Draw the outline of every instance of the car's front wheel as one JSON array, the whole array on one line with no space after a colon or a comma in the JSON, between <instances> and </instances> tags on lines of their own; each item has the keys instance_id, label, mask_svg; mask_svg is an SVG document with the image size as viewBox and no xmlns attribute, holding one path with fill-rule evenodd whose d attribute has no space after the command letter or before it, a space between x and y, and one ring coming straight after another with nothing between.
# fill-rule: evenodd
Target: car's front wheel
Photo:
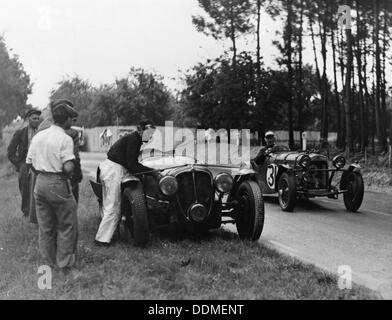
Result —
<instances>
[{"instance_id":1,"label":"car's front wheel","mask_svg":"<svg viewBox=\"0 0 392 320\"><path fill-rule=\"evenodd\" d=\"M296 201L296 183L294 175L287 172L284 172L280 177L278 183L278 192L279 204L282 210L285 211L292 212L294 209Z\"/></svg>"},{"instance_id":2,"label":"car's front wheel","mask_svg":"<svg viewBox=\"0 0 392 320\"><path fill-rule=\"evenodd\" d=\"M351 172L342 179L344 179L343 184L343 188L347 190L347 191L343 196L344 203L347 210L352 212L356 212L360 207L362 203L364 194L364 183L361 174L355 172Z\"/></svg>"},{"instance_id":3,"label":"car's front wheel","mask_svg":"<svg viewBox=\"0 0 392 320\"><path fill-rule=\"evenodd\" d=\"M123 191L122 200L121 207L122 205L122 214L125 218L125 225L130 233L133 240L133 244L138 247L145 247L148 242L150 237L150 233L148 220L147 209L144 195L143 191L141 187L137 187L133 188L129 187Z\"/></svg>"},{"instance_id":4,"label":"car's front wheel","mask_svg":"<svg viewBox=\"0 0 392 320\"><path fill-rule=\"evenodd\" d=\"M264 203L261 190L258 184L253 181L244 181L240 185L236 194L236 199L238 202L238 212L236 220L236 226L239 236L243 240L248 240L255 241L259 239L263 229L264 223Z\"/></svg>"}]
</instances>

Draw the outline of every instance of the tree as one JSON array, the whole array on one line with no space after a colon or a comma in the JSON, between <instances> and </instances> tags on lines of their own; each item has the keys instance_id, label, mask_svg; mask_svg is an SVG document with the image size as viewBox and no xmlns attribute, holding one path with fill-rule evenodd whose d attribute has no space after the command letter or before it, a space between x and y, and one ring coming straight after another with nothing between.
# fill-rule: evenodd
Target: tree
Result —
<instances>
[{"instance_id":1,"label":"tree","mask_svg":"<svg viewBox=\"0 0 392 320\"><path fill-rule=\"evenodd\" d=\"M165 121L171 118L174 99L172 95L162 81L162 77L156 74L147 72L140 68L132 68L126 77L117 80L112 84L107 84L96 88L87 81L77 76L60 81L57 89L52 90L51 95L51 99L68 99L74 104L76 109L79 113L78 124L88 127L111 125L134 125L144 118L148 118L152 120L158 125L164 125Z\"/></svg>"},{"instance_id":2,"label":"tree","mask_svg":"<svg viewBox=\"0 0 392 320\"><path fill-rule=\"evenodd\" d=\"M182 104L188 117L196 119L202 123L205 127L229 129L254 126L255 121L251 121L254 117L255 111L254 104L255 68L255 64L249 54L243 53L238 56L237 66L232 66L231 61L223 57L218 58L213 61L208 61L204 64L199 63L185 77L186 87L182 94Z\"/></svg>"},{"instance_id":3,"label":"tree","mask_svg":"<svg viewBox=\"0 0 392 320\"><path fill-rule=\"evenodd\" d=\"M79 114L77 121L77 125L91 126L95 124L92 122L91 115L95 107L92 103L94 91L95 90L91 84L86 80L81 79L78 75L66 78L57 83L58 87L52 90L50 96L50 100L63 99L67 99L71 101L74 105Z\"/></svg>"},{"instance_id":4,"label":"tree","mask_svg":"<svg viewBox=\"0 0 392 320\"><path fill-rule=\"evenodd\" d=\"M192 16L192 21L198 31L210 36L217 40L226 39L230 39L232 43L232 62L234 66L236 64L237 48L236 40L239 35L249 32L253 28L253 24L251 22L251 17L254 6L252 1L248 0L198 0L200 6L206 13L208 17L199 16Z\"/></svg>"},{"instance_id":5,"label":"tree","mask_svg":"<svg viewBox=\"0 0 392 320\"><path fill-rule=\"evenodd\" d=\"M147 72L140 68L132 68L126 77L116 80L115 86L117 97L116 113L119 119L119 125L125 125L134 124L145 118L151 119L158 125L164 125L165 121L171 118L173 110L172 104L174 100L172 95L163 83L162 77L156 74Z\"/></svg>"},{"instance_id":6,"label":"tree","mask_svg":"<svg viewBox=\"0 0 392 320\"><path fill-rule=\"evenodd\" d=\"M29 75L25 72L22 64L17 56L10 56L9 52L3 37L0 36L0 139L2 139L2 130L5 125L9 123L19 115L23 115L24 111L31 106L27 104L28 95L32 93L32 86Z\"/></svg>"}]
</instances>

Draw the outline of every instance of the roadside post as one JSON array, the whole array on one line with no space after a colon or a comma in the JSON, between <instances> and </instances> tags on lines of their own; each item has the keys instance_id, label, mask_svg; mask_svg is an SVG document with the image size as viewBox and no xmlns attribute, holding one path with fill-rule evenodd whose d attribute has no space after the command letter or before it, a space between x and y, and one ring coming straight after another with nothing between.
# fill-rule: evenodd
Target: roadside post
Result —
<instances>
[{"instance_id":1,"label":"roadside post","mask_svg":"<svg viewBox=\"0 0 392 320\"><path fill-rule=\"evenodd\" d=\"M306 132L302 132L302 150L305 151L306 151L307 147L307 132L305 131Z\"/></svg>"}]
</instances>

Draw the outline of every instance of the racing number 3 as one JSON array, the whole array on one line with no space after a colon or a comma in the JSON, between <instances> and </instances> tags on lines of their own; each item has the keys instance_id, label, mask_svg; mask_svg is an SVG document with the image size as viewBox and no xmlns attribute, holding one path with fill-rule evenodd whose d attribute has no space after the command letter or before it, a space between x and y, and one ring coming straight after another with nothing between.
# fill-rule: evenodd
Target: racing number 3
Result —
<instances>
[{"instance_id":1,"label":"racing number 3","mask_svg":"<svg viewBox=\"0 0 392 320\"><path fill-rule=\"evenodd\" d=\"M276 175L276 171L277 167L275 164L272 164L267 167L266 178L267 184L270 189L274 189L275 188L276 178L275 180Z\"/></svg>"}]
</instances>

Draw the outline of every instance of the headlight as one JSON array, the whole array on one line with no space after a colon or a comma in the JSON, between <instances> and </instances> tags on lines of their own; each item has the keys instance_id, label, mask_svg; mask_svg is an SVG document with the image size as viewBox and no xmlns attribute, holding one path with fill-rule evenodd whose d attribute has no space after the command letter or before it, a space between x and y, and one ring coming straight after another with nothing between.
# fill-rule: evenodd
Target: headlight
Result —
<instances>
[{"instance_id":1,"label":"headlight","mask_svg":"<svg viewBox=\"0 0 392 320\"><path fill-rule=\"evenodd\" d=\"M167 196L171 196L175 194L177 192L178 188L178 183L175 177L171 176L166 176L162 178L161 178L159 182L159 186L162 193Z\"/></svg>"},{"instance_id":2,"label":"headlight","mask_svg":"<svg viewBox=\"0 0 392 320\"><path fill-rule=\"evenodd\" d=\"M233 186L233 179L231 175L227 173L221 173L217 175L214 180L217 190L222 193L229 193Z\"/></svg>"},{"instance_id":3,"label":"headlight","mask_svg":"<svg viewBox=\"0 0 392 320\"><path fill-rule=\"evenodd\" d=\"M337 169L341 169L345 166L346 162L345 158L343 156L339 155L334 157L332 162L333 164Z\"/></svg>"},{"instance_id":4,"label":"headlight","mask_svg":"<svg viewBox=\"0 0 392 320\"><path fill-rule=\"evenodd\" d=\"M299 163L299 165L303 168L308 168L311 164L311 158L307 155L302 155L300 159L298 163Z\"/></svg>"},{"instance_id":5,"label":"headlight","mask_svg":"<svg viewBox=\"0 0 392 320\"><path fill-rule=\"evenodd\" d=\"M189 209L188 211L188 215L192 220L196 222L200 222L204 220L207 216L207 211L203 204L198 203L194 203Z\"/></svg>"}]
</instances>

